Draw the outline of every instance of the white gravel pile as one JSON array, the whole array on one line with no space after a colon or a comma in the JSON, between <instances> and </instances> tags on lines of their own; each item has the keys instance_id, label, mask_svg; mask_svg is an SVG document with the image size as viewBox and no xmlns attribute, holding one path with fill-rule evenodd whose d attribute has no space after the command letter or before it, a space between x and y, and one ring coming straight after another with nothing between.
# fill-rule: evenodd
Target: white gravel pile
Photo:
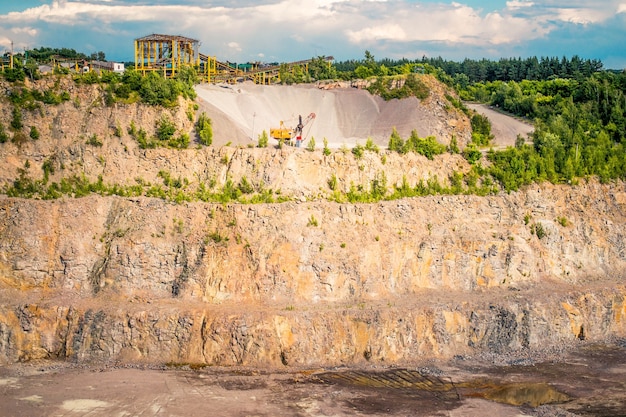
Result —
<instances>
[{"instance_id":1,"label":"white gravel pile","mask_svg":"<svg viewBox=\"0 0 626 417\"><path fill-rule=\"evenodd\" d=\"M269 135L270 128L279 127L281 120L289 129L297 126L299 114L304 118L314 112L316 116L303 130L306 139L314 137L317 145L321 146L325 137L328 141L330 147L352 146L357 143L364 144L368 137L381 146L386 146L394 126L403 137L409 137L411 130L416 129L422 137L433 133L428 131L432 118L427 109L415 98L396 100L386 102L364 90L345 88L323 90L311 85L283 86L268 86L246 83L234 85L213 85L205 84L195 87L202 104L201 108L212 120L216 146L230 142L234 145L256 143L259 135L264 129Z\"/></svg>"}]
</instances>

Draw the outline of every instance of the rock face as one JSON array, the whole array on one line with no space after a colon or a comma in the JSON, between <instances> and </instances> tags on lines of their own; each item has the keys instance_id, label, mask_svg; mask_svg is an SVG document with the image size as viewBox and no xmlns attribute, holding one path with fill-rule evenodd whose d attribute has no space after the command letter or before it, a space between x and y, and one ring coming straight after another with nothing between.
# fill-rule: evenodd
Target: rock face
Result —
<instances>
[{"instance_id":1,"label":"rock face","mask_svg":"<svg viewBox=\"0 0 626 417\"><path fill-rule=\"evenodd\" d=\"M361 362L401 363L462 354L545 348L580 339L598 340L625 335L626 291L623 282L626 193L623 186L591 183L574 187L536 186L515 194L490 197L458 196L429 197L359 205L319 202L258 205L173 204L149 198L130 199L94 197L53 201L39 201L3 198L0 202L2 308L0 312L0 353L4 361L56 358L219 364L319 366ZM531 231L541 224L545 234L541 239ZM556 219L568 219L564 227Z\"/></svg>"},{"instance_id":2,"label":"rock face","mask_svg":"<svg viewBox=\"0 0 626 417\"><path fill-rule=\"evenodd\" d=\"M182 101L177 108L167 110L135 105L105 106L99 88L66 86L73 99L58 106L46 106L23 115L25 126L39 126L40 139L0 143L0 186L8 187L24 172L34 180L60 181L73 176L114 185L161 184L166 176L178 179L181 191L190 194L201 188L246 180L255 187L264 187L290 200L279 204L213 204L194 201L175 204L158 198L97 196L43 200L0 197L0 363L53 357L81 362L98 361L306 367L364 363L405 364L460 355L521 353L564 346L579 341L625 337L626 195L625 183L602 184L587 180L576 186L537 185L516 193L482 197L465 195L424 197L367 204L333 203L324 198L331 193L329 179L336 178L335 190L367 189L375 179L389 187L436 180L447 184L454 172L467 173L471 168L460 155L443 154L431 161L422 156L367 152L361 157L336 149L328 155L299 149L208 147L142 150L127 132L132 123L153 135L156 120L167 115L181 132L191 132L192 103ZM2 101L1 123L8 127L11 105ZM86 143L95 133L103 146Z\"/></svg>"}]
</instances>

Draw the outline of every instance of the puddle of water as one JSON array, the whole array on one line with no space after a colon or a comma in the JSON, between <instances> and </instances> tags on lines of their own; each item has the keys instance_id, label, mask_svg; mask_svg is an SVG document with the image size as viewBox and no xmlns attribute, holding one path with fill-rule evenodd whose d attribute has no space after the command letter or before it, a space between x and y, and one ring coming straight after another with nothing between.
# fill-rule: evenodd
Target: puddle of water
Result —
<instances>
[{"instance_id":1,"label":"puddle of water","mask_svg":"<svg viewBox=\"0 0 626 417\"><path fill-rule=\"evenodd\" d=\"M328 383L337 383L346 385L375 388L385 388L395 390L407 390L414 393L431 393L432 397L445 398L452 401L464 397L477 397L505 404L517 406L528 405L534 407L549 404L562 403L570 400L569 396L556 390L553 386L543 382L535 383L499 383L492 380L479 380L455 383L449 379L428 375L423 375L415 371L398 369L381 372L368 372L350 371L330 372L317 375L319 379ZM442 396L442 392L447 394Z\"/></svg>"},{"instance_id":2,"label":"puddle of water","mask_svg":"<svg viewBox=\"0 0 626 417\"><path fill-rule=\"evenodd\" d=\"M546 383L512 383L508 384L483 386L481 390L476 392L471 392L465 395L472 397L481 397L501 403L517 406L528 405L533 407L537 407L548 404L562 403L570 400L570 397L565 394L560 392L550 385ZM472 387L470 382L469 387Z\"/></svg>"}]
</instances>

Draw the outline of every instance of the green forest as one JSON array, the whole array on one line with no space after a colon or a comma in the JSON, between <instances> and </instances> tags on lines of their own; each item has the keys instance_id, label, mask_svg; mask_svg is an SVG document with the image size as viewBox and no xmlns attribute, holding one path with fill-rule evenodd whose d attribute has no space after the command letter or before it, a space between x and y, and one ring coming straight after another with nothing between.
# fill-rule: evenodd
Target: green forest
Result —
<instances>
[{"instance_id":1,"label":"green forest","mask_svg":"<svg viewBox=\"0 0 626 417\"><path fill-rule=\"evenodd\" d=\"M447 61L442 58L392 61L387 59L377 61L366 51L364 59L335 63L338 77L344 79L358 78L357 74L380 78L423 73L432 74L457 92L461 100L483 103L532 122L535 128L531 144L526 144L525 138L519 138L515 147L498 151L489 150L487 154L490 165L478 170L493 177L508 191L517 190L520 186L540 181L575 183L578 179L595 176L604 182L616 179L626 179L626 72L605 70L601 61L582 59L576 56L570 58L551 58L503 59L496 61L467 59L462 62ZM454 106L467 111L463 104L449 97ZM476 147L488 147L488 142L477 140ZM475 158L476 154L470 150L463 154ZM475 132L477 127L472 119Z\"/></svg>"}]
</instances>

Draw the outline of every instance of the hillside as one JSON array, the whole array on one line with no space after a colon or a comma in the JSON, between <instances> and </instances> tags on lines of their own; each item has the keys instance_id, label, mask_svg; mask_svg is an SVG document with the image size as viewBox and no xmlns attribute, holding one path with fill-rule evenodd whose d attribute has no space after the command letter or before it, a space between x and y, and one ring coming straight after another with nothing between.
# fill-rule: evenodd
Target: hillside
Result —
<instances>
[{"instance_id":1,"label":"hillside","mask_svg":"<svg viewBox=\"0 0 626 417\"><path fill-rule=\"evenodd\" d=\"M182 98L176 108L166 109L136 104L106 104L98 85L77 86L66 79L44 81L27 88L67 90L71 99L57 105L37 105L21 114L24 130L37 125L40 137L0 143L0 187L32 191L33 198L0 196L0 360L6 363L39 359L70 359L78 362L113 361L120 363L181 363L268 368L356 365L400 365L464 355L499 355L524 358L586 341L605 342L625 335L626 193L623 183L601 184L592 179L575 186L535 185L515 193L486 196L444 195L357 204L331 197L335 191L367 190L384 177L386 188L435 180L446 186L454 172L468 172L471 167L461 155L445 153L430 160L422 155L367 151L360 157L344 149L332 149L329 155L288 147L259 148L218 146L224 142L248 143L249 120L238 116L257 111L255 130L287 113L315 111L319 115L310 131L339 145L368 135L383 145L388 127L403 120L446 143L453 132L468 136L468 118L438 100L436 93L422 102L412 99L386 103L368 97L371 107L363 105L367 92L290 87L199 87L198 109ZM193 133L194 118L204 109L215 122L215 146L206 147L193 143L186 149L142 149L129 132L131 125L154 136L158 119L168 117L180 132ZM199 199L199 191L222 195L229 183L243 194L272 196L261 204L222 203L218 198ZM2 125L11 125L12 104L2 100ZM295 107L299 88L305 88L304 110ZM59 199L41 200L55 183ZM377 115L358 119L355 112L359 108Z\"/></svg>"}]
</instances>

